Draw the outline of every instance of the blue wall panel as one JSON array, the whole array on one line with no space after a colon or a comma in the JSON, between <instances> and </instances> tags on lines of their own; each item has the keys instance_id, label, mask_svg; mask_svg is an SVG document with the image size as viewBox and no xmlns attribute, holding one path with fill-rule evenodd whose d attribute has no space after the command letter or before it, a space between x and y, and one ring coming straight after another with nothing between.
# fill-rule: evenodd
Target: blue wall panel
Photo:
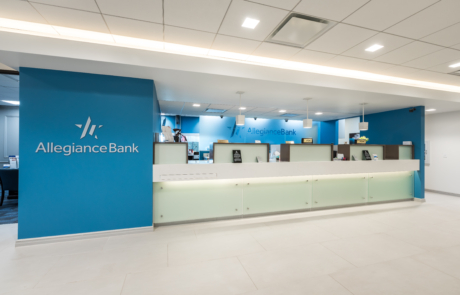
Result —
<instances>
[{"instance_id":1,"label":"blue wall panel","mask_svg":"<svg viewBox=\"0 0 460 295\"><path fill-rule=\"evenodd\" d=\"M335 120L331 121L327 121L319 122L320 126L319 137L319 143L324 144L330 144L332 143L336 145L338 144L338 120Z\"/></svg>"},{"instance_id":2,"label":"blue wall panel","mask_svg":"<svg viewBox=\"0 0 460 295\"><path fill-rule=\"evenodd\" d=\"M152 225L152 133L159 122L158 117L154 119L156 96L154 81L148 80L26 68L21 68L20 95L20 146L21 166L19 180L19 239L141 227ZM80 153L74 152L66 156L65 153L37 151L40 142L46 144L97 147L91 152ZM103 151L100 146L111 146L131 146L131 151L126 153ZM91 122L85 136L81 138L90 116ZM96 131L91 132L93 124ZM75 124L82 124L80 128ZM137 151L133 150L133 144Z\"/></svg>"},{"instance_id":3,"label":"blue wall panel","mask_svg":"<svg viewBox=\"0 0 460 295\"><path fill-rule=\"evenodd\" d=\"M365 136L369 138L369 144L385 144L392 145L401 144L405 141L412 141L415 150L414 157L420 160L420 170L416 173L415 182L415 197L420 198L424 198L424 172L425 168L424 159L425 127L425 106L417 106L413 112L409 112L410 108L373 114L365 116L365 121L369 122L369 130L360 132L361 136Z\"/></svg>"},{"instance_id":4,"label":"blue wall panel","mask_svg":"<svg viewBox=\"0 0 460 295\"><path fill-rule=\"evenodd\" d=\"M200 118L198 117L187 117L183 116L182 118L181 116L181 123L182 133L198 133L200 132L199 125Z\"/></svg>"},{"instance_id":5,"label":"blue wall panel","mask_svg":"<svg viewBox=\"0 0 460 295\"><path fill-rule=\"evenodd\" d=\"M257 119L247 118L244 126L236 126L235 117L225 117L221 118L217 116L200 116L200 150L206 150L215 142L219 139L227 139L233 143L253 143L259 139L262 143L279 144L292 140L296 143L301 143L301 138L309 137L313 138L314 143L318 143L318 132L319 126L318 122L313 122L313 128L309 129L304 129L302 121L296 121L292 120L287 122L283 120Z\"/></svg>"}]
</instances>

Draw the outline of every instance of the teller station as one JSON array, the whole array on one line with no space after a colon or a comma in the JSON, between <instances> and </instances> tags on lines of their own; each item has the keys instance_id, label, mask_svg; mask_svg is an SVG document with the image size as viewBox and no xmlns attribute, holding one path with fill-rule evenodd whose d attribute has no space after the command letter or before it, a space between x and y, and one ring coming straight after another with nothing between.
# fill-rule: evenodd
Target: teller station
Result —
<instances>
[{"instance_id":1,"label":"teller station","mask_svg":"<svg viewBox=\"0 0 460 295\"><path fill-rule=\"evenodd\" d=\"M186 143L154 143L153 182L154 226L211 220L250 217L273 214L296 212L381 203L414 200L414 173L420 169L419 160L414 159L414 147L399 145L342 145L334 146L330 144L281 144L279 161L270 162L270 144L256 143L213 143L213 160L199 164L192 164L188 162ZM377 156L378 160L365 160L363 150ZM334 148L336 153L343 154L346 160L334 160ZM239 151L241 162L235 163L234 152Z\"/></svg>"}]
</instances>

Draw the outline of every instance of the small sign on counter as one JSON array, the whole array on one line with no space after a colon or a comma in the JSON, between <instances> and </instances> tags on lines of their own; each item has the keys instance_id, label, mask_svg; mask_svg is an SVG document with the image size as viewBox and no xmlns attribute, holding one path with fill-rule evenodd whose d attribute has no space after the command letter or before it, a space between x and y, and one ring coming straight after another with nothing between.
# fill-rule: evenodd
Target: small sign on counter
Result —
<instances>
[{"instance_id":1,"label":"small sign on counter","mask_svg":"<svg viewBox=\"0 0 460 295\"><path fill-rule=\"evenodd\" d=\"M232 151L233 155L233 163L242 163L241 150L234 150Z\"/></svg>"}]
</instances>

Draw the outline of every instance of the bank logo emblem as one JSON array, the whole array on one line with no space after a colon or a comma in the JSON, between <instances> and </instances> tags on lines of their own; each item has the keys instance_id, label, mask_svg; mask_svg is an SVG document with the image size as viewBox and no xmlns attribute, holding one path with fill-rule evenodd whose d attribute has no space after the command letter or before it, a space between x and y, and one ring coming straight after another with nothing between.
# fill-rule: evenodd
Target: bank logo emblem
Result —
<instances>
[{"instance_id":1,"label":"bank logo emblem","mask_svg":"<svg viewBox=\"0 0 460 295\"><path fill-rule=\"evenodd\" d=\"M91 124L91 119L89 116L88 118L84 128L81 136L80 139L83 139L87 134L89 127ZM90 136L93 136L95 130L97 125L92 125L90 130L89 133ZM81 129L82 128L82 124L75 124L77 127ZM99 125L98 128L104 127L103 126L103 125ZM97 135L94 135L95 139L98 139Z\"/></svg>"}]
</instances>

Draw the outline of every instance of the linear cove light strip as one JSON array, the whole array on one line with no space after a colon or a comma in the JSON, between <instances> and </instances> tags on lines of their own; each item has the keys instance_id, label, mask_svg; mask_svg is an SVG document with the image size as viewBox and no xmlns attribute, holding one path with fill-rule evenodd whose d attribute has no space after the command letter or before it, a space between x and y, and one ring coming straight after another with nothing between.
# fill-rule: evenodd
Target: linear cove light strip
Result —
<instances>
[{"instance_id":1,"label":"linear cove light strip","mask_svg":"<svg viewBox=\"0 0 460 295\"><path fill-rule=\"evenodd\" d=\"M361 71L351 70L276 59L257 56L251 56L230 52L215 50L157 41L129 37L83 30L15 20L0 18L0 31L2 31L60 39L116 46L160 52L198 57L256 65L314 73L371 81L429 89L450 92L460 93L460 87L452 85L428 82L370 73Z\"/></svg>"}]
</instances>

